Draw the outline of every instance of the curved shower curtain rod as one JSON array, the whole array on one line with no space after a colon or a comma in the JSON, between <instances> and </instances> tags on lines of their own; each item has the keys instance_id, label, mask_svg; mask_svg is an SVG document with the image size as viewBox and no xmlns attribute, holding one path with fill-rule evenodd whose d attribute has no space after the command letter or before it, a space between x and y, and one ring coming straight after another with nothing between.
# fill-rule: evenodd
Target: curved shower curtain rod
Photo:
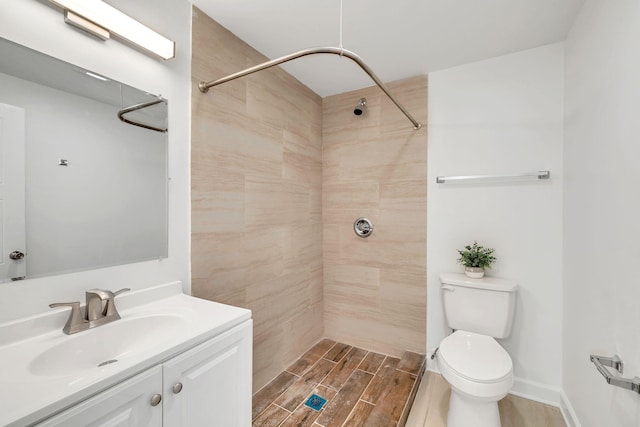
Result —
<instances>
[{"instance_id":1,"label":"curved shower curtain rod","mask_svg":"<svg viewBox=\"0 0 640 427\"><path fill-rule=\"evenodd\" d=\"M147 129L164 133L165 133L169 130L167 128L163 128L157 127L139 122L134 121L129 119L125 117L125 114L142 109L165 102L167 102L163 99L158 99L145 102L141 103L128 107L122 109L117 112L117 116L122 122Z\"/></svg>"},{"instance_id":2,"label":"curved shower curtain rod","mask_svg":"<svg viewBox=\"0 0 640 427\"><path fill-rule=\"evenodd\" d=\"M402 112L412 123L417 131L423 126L414 119L412 115L402 106L373 72L362 60L357 54L346 49L335 47L322 47L318 48L312 48L303 50L268 61L246 69L216 80L207 82L203 81L198 84L200 91L206 94L210 88L265 69L305 56L317 54L332 54L347 57L356 63L362 70L366 72L369 76L376 84Z\"/></svg>"}]
</instances>

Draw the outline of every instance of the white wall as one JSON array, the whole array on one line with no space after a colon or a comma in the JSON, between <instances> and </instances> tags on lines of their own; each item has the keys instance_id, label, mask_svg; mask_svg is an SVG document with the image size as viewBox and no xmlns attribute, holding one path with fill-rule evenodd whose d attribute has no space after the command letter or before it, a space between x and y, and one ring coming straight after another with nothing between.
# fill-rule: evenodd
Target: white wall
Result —
<instances>
[{"instance_id":1,"label":"white wall","mask_svg":"<svg viewBox=\"0 0 640 427\"><path fill-rule=\"evenodd\" d=\"M187 291L190 283L189 260L189 162L190 118L190 42L191 8L187 0L142 0L138 1L114 0L109 3L175 41L177 58L165 62L154 59L115 40L102 42L87 36L64 23L62 11L43 1L3 0L0 4L0 36L15 42L154 94L159 94L169 100L169 175L171 179L169 187L169 258L162 261L152 261L78 273L4 284L0 284L0 321L7 321L22 316L49 310L47 305L52 302L83 299L84 290L94 287L115 289L127 286L135 289L173 280L182 280Z\"/></svg>"},{"instance_id":2,"label":"white wall","mask_svg":"<svg viewBox=\"0 0 640 427\"><path fill-rule=\"evenodd\" d=\"M430 354L448 332L442 311L439 272L462 271L457 263L457 249L476 240L483 245L495 248L498 261L488 275L516 280L520 285L512 335L502 342L513 359L516 382L513 392L558 404L561 377L562 325L561 238L562 196L563 44L555 44L429 74L429 113L427 271L427 350ZM514 182L463 184L435 184L437 175L469 175L514 174L550 169L551 180Z\"/></svg>"},{"instance_id":3,"label":"white wall","mask_svg":"<svg viewBox=\"0 0 640 427\"><path fill-rule=\"evenodd\" d=\"M564 193L564 327L563 388L582 425L627 427L640 426L640 395L608 385L589 360L590 353L607 356L618 354L624 361L624 377L640 376L640 283L638 277L638 259L640 255L640 140L640 3L636 0L587 0L566 42L566 101L564 158L565 170Z\"/></svg>"}]
</instances>

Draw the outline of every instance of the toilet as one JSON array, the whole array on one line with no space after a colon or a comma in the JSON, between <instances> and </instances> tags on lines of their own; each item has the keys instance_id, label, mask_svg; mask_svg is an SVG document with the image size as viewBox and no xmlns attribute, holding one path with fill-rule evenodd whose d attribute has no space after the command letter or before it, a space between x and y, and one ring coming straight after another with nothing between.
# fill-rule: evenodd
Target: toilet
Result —
<instances>
[{"instance_id":1,"label":"toilet","mask_svg":"<svg viewBox=\"0 0 640 427\"><path fill-rule=\"evenodd\" d=\"M507 395L513 384L513 366L511 358L506 351L495 339L507 338L510 334L515 306L517 284L509 280L494 278L470 279L463 274L448 273L440 275L444 309L447 325L455 331L441 342L436 354L437 365L443 377L451 385L451 393L447 423L447 427L501 427L497 402Z\"/></svg>"}]
</instances>

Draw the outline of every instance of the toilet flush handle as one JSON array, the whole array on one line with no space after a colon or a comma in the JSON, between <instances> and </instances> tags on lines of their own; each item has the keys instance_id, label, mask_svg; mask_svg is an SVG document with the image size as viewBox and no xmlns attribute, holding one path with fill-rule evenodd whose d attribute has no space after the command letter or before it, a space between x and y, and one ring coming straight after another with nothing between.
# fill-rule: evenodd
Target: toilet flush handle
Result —
<instances>
[{"instance_id":1,"label":"toilet flush handle","mask_svg":"<svg viewBox=\"0 0 640 427\"><path fill-rule=\"evenodd\" d=\"M449 291L454 292L455 290L456 289L452 286L446 285L442 285L441 288L444 291Z\"/></svg>"}]
</instances>

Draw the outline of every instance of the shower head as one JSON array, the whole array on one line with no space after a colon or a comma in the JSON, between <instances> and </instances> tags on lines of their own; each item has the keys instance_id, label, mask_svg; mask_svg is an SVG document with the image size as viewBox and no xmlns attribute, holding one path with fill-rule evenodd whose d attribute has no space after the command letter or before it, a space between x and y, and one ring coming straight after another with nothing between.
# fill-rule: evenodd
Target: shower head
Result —
<instances>
[{"instance_id":1,"label":"shower head","mask_svg":"<svg viewBox=\"0 0 640 427\"><path fill-rule=\"evenodd\" d=\"M364 108L366 104L367 101L366 98L361 98L356 106L354 110L354 114L358 116L363 114Z\"/></svg>"}]
</instances>

